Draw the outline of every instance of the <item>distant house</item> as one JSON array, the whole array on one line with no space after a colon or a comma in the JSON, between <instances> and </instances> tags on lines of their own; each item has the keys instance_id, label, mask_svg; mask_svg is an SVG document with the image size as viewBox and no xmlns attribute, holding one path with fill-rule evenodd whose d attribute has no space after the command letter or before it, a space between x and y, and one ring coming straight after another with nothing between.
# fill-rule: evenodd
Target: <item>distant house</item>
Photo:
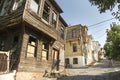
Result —
<instances>
[{"instance_id":1,"label":"distant house","mask_svg":"<svg viewBox=\"0 0 120 80\"><path fill-rule=\"evenodd\" d=\"M67 24L64 20L60 15L60 13L64 12L62 10L56 2L55 0L0 0L0 51L10 51L10 56L11 62L10 60L11 65L10 66L10 70L14 70L14 69L18 70L18 77L20 72L23 78L22 80L24 79L26 73L22 75L22 72L38 72L45 71L43 70L50 68L48 69L54 68L54 66L59 59L60 61L60 62L55 69L58 71L60 70L59 65L64 65L64 61L65 37L64 38L65 30L66 26L67 28Z\"/></svg>"},{"instance_id":2,"label":"distant house","mask_svg":"<svg viewBox=\"0 0 120 80\"><path fill-rule=\"evenodd\" d=\"M95 41L93 37L91 36L93 35L88 35L88 39L87 48L87 65L90 65L95 62L99 60L99 55L100 45L98 41Z\"/></svg>"},{"instance_id":3,"label":"distant house","mask_svg":"<svg viewBox=\"0 0 120 80\"><path fill-rule=\"evenodd\" d=\"M86 65L87 50L86 43L87 45L87 34L88 28L85 26L83 26L79 24L80 25L76 25L72 26L66 28L66 38L65 53L65 61L66 67L70 67L75 68L82 67Z\"/></svg>"}]
</instances>

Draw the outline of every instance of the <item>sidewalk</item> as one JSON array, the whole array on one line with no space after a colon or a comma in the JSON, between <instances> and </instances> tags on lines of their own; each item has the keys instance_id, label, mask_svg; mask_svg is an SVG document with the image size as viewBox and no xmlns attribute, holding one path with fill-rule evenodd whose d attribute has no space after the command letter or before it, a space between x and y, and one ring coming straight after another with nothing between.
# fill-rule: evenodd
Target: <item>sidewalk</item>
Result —
<instances>
[{"instance_id":1,"label":"sidewalk","mask_svg":"<svg viewBox=\"0 0 120 80\"><path fill-rule=\"evenodd\" d=\"M15 78L16 71L15 71L8 73L4 74L0 74L0 80L14 80Z\"/></svg>"}]
</instances>

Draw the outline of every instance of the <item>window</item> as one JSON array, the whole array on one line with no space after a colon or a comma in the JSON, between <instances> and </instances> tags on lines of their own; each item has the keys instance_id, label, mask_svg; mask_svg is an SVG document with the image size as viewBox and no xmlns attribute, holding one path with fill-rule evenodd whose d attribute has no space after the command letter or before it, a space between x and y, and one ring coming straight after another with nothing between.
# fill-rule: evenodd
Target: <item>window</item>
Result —
<instances>
[{"instance_id":1,"label":"window","mask_svg":"<svg viewBox=\"0 0 120 80\"><path fill-rule=\"evenodd\" d=\"M6 14L7 2L8 4L7 0L2 0L4 1L1 0L0 7L0 16L2 16Z\"/></svg>"},{"instance_id":2,"label":"window","mask_svg":"<svg viewBox=\"0 0 120 80\"><path fill-rule=\"evenodd\" d=\"M0 15L4 4L4 1L4 0L3 1L1 0L0 1Z\"/></svg>"},{"instance_id":3,"label":"window","mask_svg":"<svg viewBox=\"0 0 120 80\"><path fill-rule=\"evenodd\" d=\"M61 30L61 38L64 39L64 29L62 25Z\"/></svg>"},{"instance_id":4,"label":"window","mask_svg":"<svg viewBox=\"0 0 120 80\"><path fill-rule=\"evenodd\" d=\"M15 1L13 5L12 10L16 10L18 8L22 6L22 0L15 0Z\"/></svg>"},{"instance_id":5,"label":"window","mask_svg":"<svg viewBox=\"0 0 120 80\"><path fill-rule=\"evenodd\" d=\"M49 21L50 9L49 5L45 2L44 6L43 15L43 19L47 21L48 23Z\"/></svg>"},{"instance_id":6,"label":"window","mask_svg":"<svg viewBox=\"0 0 120 80\"><path fill-rule=\"evenodd\" d=\"M72 38L72 34L71 30L67 30L67 39L71 39Z\"/></svg>"},{"instance_id":7,"label":"window","mask_svg":"<svg viewBox=\"0 0 120 80\"><path fill-rule=\"evenodd\" d=\"M65 61L66 64L70 64L69 58L66 58Z\"/></svg>"},{"instance_id":8,"label":"window","mask_svg":"<svg viewBox=\"0 0 120 80\"><path fill-rule=\"evenodd\" d=\"M53 10L52 17L52 24L55 28L56 27L57 21L57 15Z\"/></svg>"},{"instance_id":9,"label":"window","mask_svg":"<svg viewBox=\"0 0 120 80\"><path fill-rule=\"evenodd\" d=\"M73 64L78 64L78 58L73 58Z\"/></svg>"},{"instance_id":10,"label":"window","mask_svg":"<svg viewBox=\"0 0 120 80\"><path fill-rule=\"evenodd\" d=\"M5 41L4 40L0 40L0 50L3 51L4 51L5 47Z\"/></svg>"},{"instance_id":11,"label":"window","mask_svg":"<svg viewBox=\"0 0 120 80\"><path fill-rule=\"evenodd\" d=\"M76 29L73 29L72 32L72 38L76 38L77 37L77 33Z\"/></svg>"},{"instance_id":12,"label":"window","mask_svg":"<svg viewBox=\"0 0 120 80\"><path fill-rule=\"evenodd\" d=\"M19 36L15 36L14 39L14 41L12 42L17 43L19 39Z\"/></svg>"},{"instance_id":13,"label":"window","mask_svg":"<svg viewBox=\"0 0 120 80\"><path fill-rule=\"evenodd\" d=\"M19 36L17 35L15 36L14 36L13 40L12 49L12 53L17 53L18 44L19 40Z\"/></svg>"},{"instance_id":14,"label":"window","mask_svg":"<svg viewBox=\"0 0 120 80\"><path fill-rule=\"evenodd\" d=\"M29 38L27 50L27 57L37 57L36 50L37 45L36 44L37 39L31 36Z\"/></svg>"},{"instance_id":15,"label":"window","mask_svg":"<svg viewBox=\"0 0 120 80\"><path fill-rule=\"evenodd\" d=\"M77 52L77 44L75 42L73 45L73 52Z\"/></svg>"},{"instance_id":16,"label":"window","mask_svg":"<svg viewBox=\"0 0 120 80\"><path fill-rule=\"evenodd\" d=\"M48 60L48 54L49 48L49 44L45 42L43 42L42 47L42 60Z\"/></svg>"},{"instance_id":17,"label":"window","mask_svg":"<svg viewBox=\"0 0 120 80\"><path fill-rule=\"evenodd\" d=\"M30 8L35 12L38 13L39 12L40 4L39 5L40 1L41 0L31 0Z\"/></svg>"}]
</instances>

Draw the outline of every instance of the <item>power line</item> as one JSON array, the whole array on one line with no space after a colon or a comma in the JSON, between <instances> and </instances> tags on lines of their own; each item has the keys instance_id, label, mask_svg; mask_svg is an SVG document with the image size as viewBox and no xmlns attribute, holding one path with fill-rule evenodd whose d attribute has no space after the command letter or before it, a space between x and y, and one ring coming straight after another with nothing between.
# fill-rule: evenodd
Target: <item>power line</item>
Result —
<instances>
[{"instance_id":1,"label":"power line","mask_svg":"<svg viewBox=\"0 0 120 80\"><path fill-rule=\"evenodd\" d=\"M107 22L116 18L111 18L97 23L96 23L89 26L87 27L91 27L102 23Z\"/></svg>"},{"instance_id":2,"label":"power line","mask_svg":"<svg viewBox=\"0 0 120 80\"><path fill-rule=\"evenodd\" d=\"M100 23L102 24L96 25L93 27L88 27L89 30L91 30L104 27L104 26L109 27L107 25L109 24L104 23Z\"/></svg>"},{"instance_id":3,"label":"power line","mask_svg":"<svg viewBox=\"0 0 120 80\"><path fill-rule=\"evenodd\" d=\"M107 34L105 33L102 34L96 37L94 37L94 39L98 39L102 38Z\"/></svg>"},{"instance_id":4,"label":"power line","mask_svg":"<svg viewBox=\"0 0 120 80\"><path fill-rule=\"evenodd\" d=\"M98 29L95 29L91 30L94 35L94 33L97 34L102 32L106 32L106 29L108 29L107 26L105 26Z\"/></svg>"}]
</instances>

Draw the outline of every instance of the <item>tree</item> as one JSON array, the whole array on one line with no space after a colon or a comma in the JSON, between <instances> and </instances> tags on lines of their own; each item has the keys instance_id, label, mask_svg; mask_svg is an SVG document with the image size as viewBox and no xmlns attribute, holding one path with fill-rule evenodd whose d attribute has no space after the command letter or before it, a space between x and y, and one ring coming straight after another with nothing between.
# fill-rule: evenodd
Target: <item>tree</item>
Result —
<instances>
[{"instance_id":1,"label":"tree","mask_svg":"<svg viewBox=\"0 0 120 80\"><path fill-rule=\"evenodd\" d=\"M112 11L115 7L117 5L118 6L118 10L112 13L112 15L116 18L120 20L120 3L119 5L120 1L120 0L90 0L88 1L92 4L90 5L97 6L98 9L100 13L103 13L107 11L108 10Z\"/></svg>"},{"instance_id":2,"label":"tree","mask_svg":"<svg viewBox=\"0 0 120 80\"><path fill-rule=\"evenodd\" d=\"M108 30L107 31L107 40L105 46L104 44L104 48L106 51L107 56L113 59L114 60L120 60L120 50L119 52L120 48L120 25L119 25L115 23L114 23L110 26L112 27Z\"/></svg>"}]
</instances>

